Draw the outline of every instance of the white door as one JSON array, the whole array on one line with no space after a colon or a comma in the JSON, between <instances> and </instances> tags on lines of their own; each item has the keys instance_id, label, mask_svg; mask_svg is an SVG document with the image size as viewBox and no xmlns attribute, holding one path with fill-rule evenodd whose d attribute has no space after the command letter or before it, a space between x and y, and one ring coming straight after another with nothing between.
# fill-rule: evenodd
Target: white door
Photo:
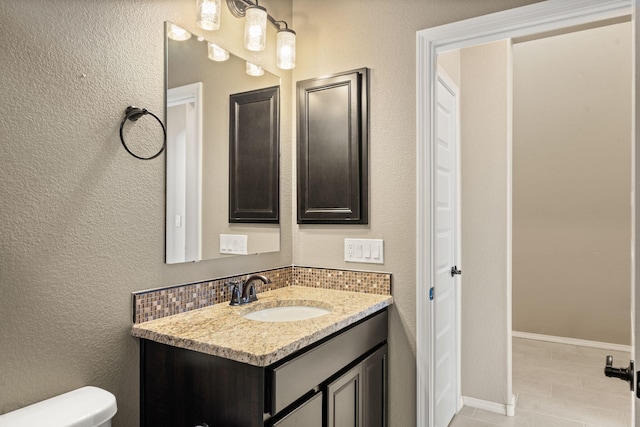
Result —
<instances>
[{"instance_id":1,"label":"white door","mask_svg":"<svg viewBox=\"0 0 640 427\"><path fill-rule=\"evenodd\" d=\"M457 411L458 391L458 340L457 333L458 327L456 282L458 277L454 269L457 263L457 198L458 194L457 165L457 147L458 143L457 118L457 88L440 70L437 77L435 129L436 143L434 162L436 170L434 186L435 196L434 229L436 240L434 273L435 279L432 291L432 302L434 349L433 358L435 427L446 427Z\"/></svg>"}]
</instances>

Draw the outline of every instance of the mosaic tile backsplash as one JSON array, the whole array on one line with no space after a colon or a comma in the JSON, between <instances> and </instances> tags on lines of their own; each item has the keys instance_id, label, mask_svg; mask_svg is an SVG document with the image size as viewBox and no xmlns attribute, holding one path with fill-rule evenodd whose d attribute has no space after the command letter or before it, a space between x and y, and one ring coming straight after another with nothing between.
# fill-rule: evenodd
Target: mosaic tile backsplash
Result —
<instances>
[{"instance_id":1,"label":"mosaic tile backsplash","mask_svg":"<svg viewBox=\"0 0 640 427\"><path fill-rule=\"evenodd\" d=\"M391 273L385 273L367 272L301 267L292 267L293 271L293 284L301 286L366 293L385 295L391 295Z\"/></svg>"},{"instance_id":2,"label":"mosaic tile backsplash","mask_svg":"<svg viewBox=\"0 0 640 427\"><path fill-rule=\"evenodd\" d=\"M226 283L237 281L246 278L247 274L194 283L146 291L134 292L133 297L133 323L140 323L192 310L206 307L214 304L231 301L231 287ZM292 266L257 272L269 278L272 283L264 284L258 280L254 282L257 293L294 285L337 290L387 295L391 295L392 277L390 273L369 272L316 268Z\"/></svg>"}]
</instances>

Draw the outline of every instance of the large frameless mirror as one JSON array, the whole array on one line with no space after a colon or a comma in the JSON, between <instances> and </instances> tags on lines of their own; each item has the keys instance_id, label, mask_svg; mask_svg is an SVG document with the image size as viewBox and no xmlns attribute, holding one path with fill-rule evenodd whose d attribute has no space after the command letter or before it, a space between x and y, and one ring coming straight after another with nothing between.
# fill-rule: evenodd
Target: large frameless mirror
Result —
<instances>
[{"instance_id":1,"label":"large frameless mirror","mask_svg":"<svg viewBox=\"0 0 640 427\"><path fill-rule=\"evenodd\" d=\"M238 255L255 254L280 251L280 228L278 219L279 97L272 95L279 92L280 77L255 67L244 59L226 51L217 49L208 42L166 22L166 122L167 126L166 207L166 263L190 262ZM246 192L232 194L231 201L237 205L230 207L230 159L234 161L232 182L242 182L242 189L263 185L271 190L270 197L247 197ZM246 208L255 211L269 211L269 221L258 220L237 222L231 214ZM234 114L238 98L254 99L244 95L261 92L272 94L266 101L264 97L259 98L261 105L255 108L245 105ZM243 139L251 145L246 148L240 147L238 135L254 135ZM270 131L260 132L247 128L256 124ZM255 136L263 137L263 147L258 146ZM268 117L252 116L265 113ZM239 200L246 204L238 207ZM231 185L235 192L238 186ZM255 186L251 182L255 178Z\"/></svg>"}]
</instances>

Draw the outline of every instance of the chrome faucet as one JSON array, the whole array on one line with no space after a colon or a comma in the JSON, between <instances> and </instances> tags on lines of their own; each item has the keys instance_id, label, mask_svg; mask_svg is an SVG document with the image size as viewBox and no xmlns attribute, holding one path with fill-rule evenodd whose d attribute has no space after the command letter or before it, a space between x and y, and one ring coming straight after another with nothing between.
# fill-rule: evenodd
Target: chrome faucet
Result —
<instances>
[{"instance_id":1,"label":"chrome faucet","mask_svg":"<svg viewBox=\"0 0 640 427\"><path fill-rule=\"evenodd\" d=\"M232 294L230 305L243 305L257 300L257 298L254 282L256 280L261 280L264 284L271 283L267 276L256 274L252 274L245 279L239 282L230 282L227 284L233 285Z\"/></svg>"}]
</instances>

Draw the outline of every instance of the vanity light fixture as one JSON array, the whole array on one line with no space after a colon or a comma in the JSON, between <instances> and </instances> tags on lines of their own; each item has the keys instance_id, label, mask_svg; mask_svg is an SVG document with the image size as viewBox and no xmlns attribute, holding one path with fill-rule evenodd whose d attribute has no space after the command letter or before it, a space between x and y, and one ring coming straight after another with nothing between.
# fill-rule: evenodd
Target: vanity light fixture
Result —
<instances>
[{"instance_id":1,"label":"vanity light fixture","mask_svg":"<svg viewBox=\"0 0 640 427\"><path fill-rule=\"evenodd\" d=\"M252 63L253 62L246 61L246 73L251 76L261 76L264 74L264 70L262 66Z\"/></svg>"},{"instance_id":2,"label":"vanity light fixture","mask_svg":"<svg viewBox=\"0 0 640 427\"><path fill-rule=\"evenodd\" d=\"M169 27L167 35L170 39L177 41L183 41L187 40L191 37L191 33L176 25L169 22Z\"/></svg>"},{"instance_id":3,"label":"vanity light fixture","mask_svg":"<svg viewBox=\"0 0 640 427\"><path fill-rule=\"evenodd\" d=\"M251 51L264 51L266 44L266 31L267 13L266 8L258 5L256 0L256 4L248 6L245 10L245 19L244 42L245 48Z\"/></svg>"},{"instance_id":4,"label":"vanity light fixture","mask_svg":"<svg viewBox=\"0 0 640 427\"><path fill-rule=\"evenodd\" d=\"M291 69L295 67L296 49L296 33L290 29L285 21L277 21L267 12L266 8L258 5L258 0L226 0L228 8L232 15L238 18L245 18L244 46L251 51L261 51L265 49L266 43L266 24L267 20L277 28L277 66L282 69Z\"/></svg>"},{"instance_id":5,"label":"vanity light fixture","mask_svg":"<svg viewBox=\"0 0 640 427\"><path fill-rule=\"evenodd\" d=\"M212 60L217 62L221 62L225 61L229 59L229 52L215 44L208 41L208 58Z\"/></svg>"},{"instance_id":6,"label":"vanity light fixture","mask_svg":"<svg viewBox=\"0 0 640 427\"><path fill-rule=\"evenodd\" d=\"M285 21L277 21L283 23L285 28L280 28L277 33L277 66L282 69L286 70L295 68L296 52L296 32L290 29Z\"/></svg>"},{"instance_id":7,"label":"vanity light fixture","mask_svg":"<svg viewBox=\"0 0 640 427\"><path fill-rule=\"evenodd\" d=\"M197 0L197 18L196 25L201 28L209 31L218 30L220 26L220 22L221 0Z\"/></svg>"}]
</instances>

